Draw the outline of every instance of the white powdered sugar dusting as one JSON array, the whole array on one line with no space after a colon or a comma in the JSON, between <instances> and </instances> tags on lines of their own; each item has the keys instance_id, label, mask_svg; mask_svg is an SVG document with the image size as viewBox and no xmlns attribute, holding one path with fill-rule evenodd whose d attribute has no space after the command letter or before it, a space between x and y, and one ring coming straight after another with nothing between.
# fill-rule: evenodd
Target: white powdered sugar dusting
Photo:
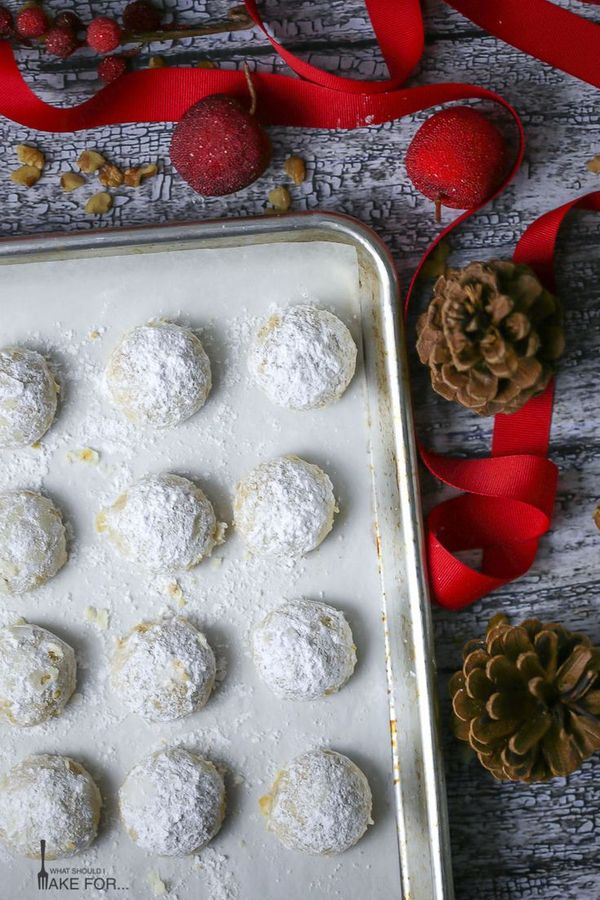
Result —
<instances>
[{"instance_id":1,"label":"white powdered sugar dusting","mask_svg":"<svg viewBox=\"0 0 600 900\"><path fill-rule=\"evenodd\" d=\"M48 498L32 491L20 490L0 493L0 592L19 594L31 590L54 576L67 560L65 529L60 512Z\"/></svg>"},{"instance_id":2,"label":"white powdered sugar dusting","mask_svg":"<svg viewBox=\"0 0 600 900\"><path fill-rule=\"evenodd\" d=\"M204 635L184 618L175 616L136 625L124 639L119 641L112 663L112 684L122 700L131 710L152 722L168 722L191 714L206 705L215 681L216 667L215 656Z\"/></svg>"},{"instance_id":3,"label":"white powdered sugar dusting","mask_svg":"<svg viewBox=\"0 0 600 900\"><path fill-rule=\"evenodd\" d=\"M145 476L133 485L97 518L97 530L106 533L125 558L154 570L175 571L179 569L190 569L211 553L216 543L220 541L223 528L218 525L212 505L200 488L188 479L168 473Z\"/></svg>"},{"instance_id":4,"label":"white powdered sugar dusting","mask_svg":"<svg viewBox=\"0 0 600 900\"><path fill-rule=\"evenodd\" d=\"M209 359L199 338L189 329L170 322L159 320L134 328L124 336L111 355L106 374L108 389L114 401L132 421L161 428L172 427L186 420L203 406L211 389L211 371Z\"/></svg>"},{"instance_id":5,"label":"white powdered sugar dusting","mask_svg":"<svg viewBox=\"0 0 600 900\"><path fill-rule=\"evenodd\" d=\"M46 840L46 859L53 859L72 856L89 846L96 836L102 802L99 790L90 775L80 764L65 756L41 754L28 757L8 772L0 781L0 838L17 854L39 859L41 836Z\"/></svg>"},{"instance_id":6,"label":"white powdered sugar dusting","mask_svg":"<svg viewBox=\"0 0 600 900\"><path fill-rule=\"evenodd\" d=\"M372 796L365 774L347 757L329 749L314 749L295 758L278 774L267 802L268 827L287 848L309 853L323 855L341 853L353 846L363 835L371 821Z\"/></svg>"},{"instance_id":7,"label":"white powdered sugar dusting","mask_svg":"<svg viewBox=\"0 0 600 900\"><path fill-rule=\"evenodd\" d=\"M237 485L234 500L235 525L242 534L250 551L262 555L288 555L294 557L303 555L316 548L331 530L336 507L332 484L328 476L319 467L293 455L280 457L259 465Z\"/></svg>"},{"instance_id":8,"label":"white powdered sugar dusting","mask_svg":"<svg viewBox=\"0 0 600 900\"><path fill-rule=\"evenodd\" d=\"M25 726L35 725L60 714L73 693L76 683L76 663L73 649L50 631L35 625L24 623L9 625L0 629L0 720L14 725Z\"/></svg>"},{"instance_id":9,"label":"white powdered sugar dusting","mask_svg":"<svg viewBox=\"0 0 600 900\"><path fill-rule=\"evenodd\" d=\"M256 333L248 358L249 370L256 383L274 403L280 406L301 410L324 407L340 398L353 377L356 365L357 349L349 330L339 318L326 310L311 306L299 305L274 312L260 327Z\"/></svg>"},{"instance_id":10,"label":"white powdered sugar dusting","mask_svg":"<svg viewBox=\"0 0 600 900\"><path fill-rule=\"evenodd\" d=\"M180 747L154 753L131 770L121 788L119 794L121 817L130 836L143 849L163 856L182 856L192 853L210 841L221 827L225 809L225 790L222 777L212 763Z\"/></svg>"},{"instance_id":11,"label":"white powdered sugar dusting","mask_svg":"<svg viewBox=\"0 0 600 900\"><path fill-rule=\"evenodd\" d=\"M202 880L206 890L206 896L212 900L238 900L240 893L237 881L230 870L228 858L224 854L220 853L212 847L204 847L197 857L196 864L201 873Z\"/></svg>"},{"instance_id":12,"label":"white powdered sugar dusting","mask_svg":"<svg viewBox=\"0 0 600 900\"><path fill-rule=\"evenodd\" d=\"M316 699L338 691L350 679L356 664L356 651L351 630L342 612L324 603L305 599L298 599L283 604L270 612L256 627L253 634L253 650L254 660L261 677L276 695L287 699L300 700Z\"/></svg>"},{"instance_id":13,"label":"white powdered sugar dusting","mask_svg":"<svg viewBox=\"0 0 600 900\"><path fill-rule=\"evenodd\" d=\"M0 448L13 448L24 447L38 441L49 428L56 414L58 387L45 359L37 352L21 347L11 346L0 350Z\"/></svg>"}]
</instances>

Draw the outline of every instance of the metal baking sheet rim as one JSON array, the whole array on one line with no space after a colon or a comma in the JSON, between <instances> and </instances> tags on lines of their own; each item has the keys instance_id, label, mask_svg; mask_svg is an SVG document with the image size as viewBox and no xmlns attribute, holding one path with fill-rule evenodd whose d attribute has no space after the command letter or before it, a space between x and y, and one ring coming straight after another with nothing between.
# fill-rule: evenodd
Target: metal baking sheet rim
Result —
<instances>
[{"instance_id":1,"label":"metal baking sheet rim","mask_svg":"<svg viewBox=\"0 0 600 900\"><path fill-rule=\"evenodd\" d=\"M383 594L392 753L399 852L404 900L450 900L453 896L451 860L443 766L438 734L437 693L431 619L427 584L418 476L418 465L396 268L386 247L372 230L350 216L333 213L310 212L266 217L229 219L103 230L85 233L41 235L0 241L0 265L55 259L159 251L226 247L279 242L320 240L349 243L356 247L362 286L372 298L372 336L376 354L364 353L378 385L378 434L371 425L372 456L380 455L372 476L378 509L376 530ZM397 528L381 528L381 500L396 496L398 504L391 504ZM412 731L413 741L403 741L404 731ZM393 483L382 475L382 469L393 475Z\"/></svg>"}]
</instances>

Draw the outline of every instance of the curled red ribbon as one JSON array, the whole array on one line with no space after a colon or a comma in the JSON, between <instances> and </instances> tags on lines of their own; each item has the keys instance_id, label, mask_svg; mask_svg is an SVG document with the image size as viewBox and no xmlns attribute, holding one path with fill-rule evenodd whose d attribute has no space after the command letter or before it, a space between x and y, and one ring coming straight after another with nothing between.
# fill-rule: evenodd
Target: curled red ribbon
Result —
<instances>
[{"instance_id":1,"label":"curled red ribbon","mask_svg":"<svg viewBox=\"0 0 600 900\"><path fill-rule=\"evenodd\" d=\"M464 493L436 506L428 518L428 559L433 598L448 608L458 609L526 572L534 559L539 539L550 525L557 480L557 468L546 458L551 419L553 386L512 416L496 416L491 459L471 460L445 458L421 447L422 459L435 476ZM389 121L432 106L463 99L488 99L500 104L512 115L519 134L515 163L496 193L504 189L519 168L524 152L524 132L516 110L497 93L470 84L441 84L403 89L401 85L419 62L423 47L423 24L418 0L365 0L390 76L387 80L363 82L328 73L296 57L271 37L259 14L255 0L246 0L247 10L278 53L301 79L280 75L255 75L255 81L260 100L260 119L271 125L348 129ZM0 114L39 131L67 132L119 123L176 121L194 102L211 93L224 92L244 97L247 90L243 73L233 71L168 68L129 73L79 106L67 109L53 107L37 98L22 79L9 43L0 43ZM543 59L545 36L535 42L518 34L530 8L552 6L543 0L496 0L492 5L471 0L446 0L457 9L509 40ZM540 218L525 232L515 252L516 260L530 263L547 287L553 290L552 261L558 229L565 215L575 206L600 211L600 192L570 203ZM562 9L556 23L578 41L576 64L562 67L595 84L599 82L598 54L590 53L590 41L600 33L597 27ZM406 307L423 262L439 241L477 209L470 209L440 233L419 264L407 294ZM484 550L481 572L469 567L453 554L473 547ZM552 34L549 56L562 63L560 32ZM493 7L498 20L483 12L478 7ZM508 37L505 16L511 16Z\"/></svg>"}]
</instances>

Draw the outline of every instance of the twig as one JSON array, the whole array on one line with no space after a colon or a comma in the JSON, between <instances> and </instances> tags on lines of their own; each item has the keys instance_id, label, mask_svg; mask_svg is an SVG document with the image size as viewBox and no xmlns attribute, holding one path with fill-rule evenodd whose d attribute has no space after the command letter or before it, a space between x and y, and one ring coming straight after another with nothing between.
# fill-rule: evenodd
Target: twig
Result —
<instances>
[{"instance_id":1,"label":"twig","mask_svg":"<svg viewBox=\"0 0 600 900\"><path fill-rule=\"evenodd\" d=\"M252 28L254 23L243 7L234 7L229 11L228 18L210 23L185 27L175 25L164 27L155 31L130 33L126 32L122 34L121 44L136 43L147 43L155 41L162 41L175 40L206 35L235 32Z\"/></svg>"},{"instance_id":2,"label":"twig","mask_svg":"<svg viewBox=\"0 0 600 900\"><path fill-rule=\"evenodd\" d=\"M247 62L244 63L243 69L251 100L249 112L250 115L254 115L257 107L257 98L256 91Z\"/></svg>"}]
</instances>

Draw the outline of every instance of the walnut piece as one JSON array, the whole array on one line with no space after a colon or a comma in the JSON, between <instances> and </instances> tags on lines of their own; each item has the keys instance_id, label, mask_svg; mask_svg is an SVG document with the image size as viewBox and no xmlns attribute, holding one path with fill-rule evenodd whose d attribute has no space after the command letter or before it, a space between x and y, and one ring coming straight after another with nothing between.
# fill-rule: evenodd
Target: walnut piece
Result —
<instances>
[{"instance_id":1,"label":"walnut piece","mask_svg":"<svg viewBox=\"0 0 600 900\"><path fill-rule=\"evenodd\" d=\"M29 188L33 186L38 181L41 176L41 172L39 168L28 165L23 165L11 173L10 177L13 182L19 185Z\"/></svg>"},{"instance_id":2,"label":"walnut piece","mask_svg":"<svg viewBox=\"0 0 600 900\"><path fill-rule=\"evenodd\" d=\"M89 198L85 205L85 212L90 215L102 215L110 211L113 205L113 200L110 194L106 192L98 192Z\"/></svg>"},{"instance_id":3,"label":"walnut piece","mask_svg":"<svg viewBox=\"0 0 600 900\"><path fill-rule=\"evenodd\" d=\"M24 144L19 144L16 148L17 159L22 165L36 168L41 171L44 167L45 163L45 157L43 152L37 147Z\"/></svg>"},{"instance_id":4,"label":"walnut piece","mask_svg":"<svg viewBox=\"0 0 600 900\"><path fill-rule=\"evenodd\" d=\"M278 186L270 191L268 195L268 202L272 205L273 209L279 212L284 212L290 209L292 199L289 190L284 186Z\"/></svg>"},{"instance_id":5,"label":"walnut piece","mask_svg":"<svg viewBox=\"0 0 600 900\"><path fill-rule=\"evenodd\" d=\"M450 251L450 246L446 241L442 240L437 245L425 262L420 271L420 277L434 279L445 274L447 267L447 261Z\"/></svg>"},{"instance_id":6,"label":"walnut piece","mask_svg":"<svg viewBox=\"0 0 600 900\"><path fill-rule=\"evenodd\" d=\"M111 163L105 163L98 171L98 179L100 183L107 187L119 187L123 182L124 178L122 170L117 166Z\"/></svg>"},{"instance_id":7,"label":"walnut piece","mask_svg":"<svg viewBox=\"0 0 600 900\"><path fill-rule=\"evenodd\" d=\"M154 69L161 68L166 66L166 62L163 56L158 55L154 55L149 58L148 63L149 69Z\"/></svg>"},{"instance_id":8,"label":"walnut piece","mask_svg":"<svg viewBox=\"0 0 600 900\"><path fill-rule=\"evenodd\" d=\"M594 174L600 174L600 153L586 162L586 167L589 171Z\"/></svg>"},{"instance_id":9,"label":"walnut piece","mask_svg":"<svg viewBox=\"0 0 600 900\"><path fill-rule=\"evenodd\" d=\"M305 162L299 155L292 155L284 162L284 172L293 180L295 184L300 184L306 179L306 167Z\"/></svg>"},{"instance_id":10,"label":"walnut piece","mask_svg":"<svg viewBox=\"0 0 600 900\"><path fill-rule=\"evenodd\" d=\"M86 150L81 153L77 163L81 171L87 174L93 174L102 166L107 162L104 156L95 150Z\"/></svg>"},{"instance_id":11,"label":"walnut piece","mask_svg":"<svg viewBox=\"0 0 600 900\"><path fill-rule=\"evenodd\" d=\"M85 178L81 175L71 171L69 171L62 174L60 180L60 185L63 191L68 192L75 190L85 184L86 182Z\"/></svg>"},{"instance_id":12,"label":"walnut piece","mask_svg":"<svg viewBox=\"0 0 600 900\"><path fill-rule=\"evenodd\" d=\"M126 170L124 174L124 182L127 186L134 187L139 187L143 180L147 178L153 177L157 174L158 168L156 164L152 163L137 167L133 167Z\"/></svg>"}]
</instances>

